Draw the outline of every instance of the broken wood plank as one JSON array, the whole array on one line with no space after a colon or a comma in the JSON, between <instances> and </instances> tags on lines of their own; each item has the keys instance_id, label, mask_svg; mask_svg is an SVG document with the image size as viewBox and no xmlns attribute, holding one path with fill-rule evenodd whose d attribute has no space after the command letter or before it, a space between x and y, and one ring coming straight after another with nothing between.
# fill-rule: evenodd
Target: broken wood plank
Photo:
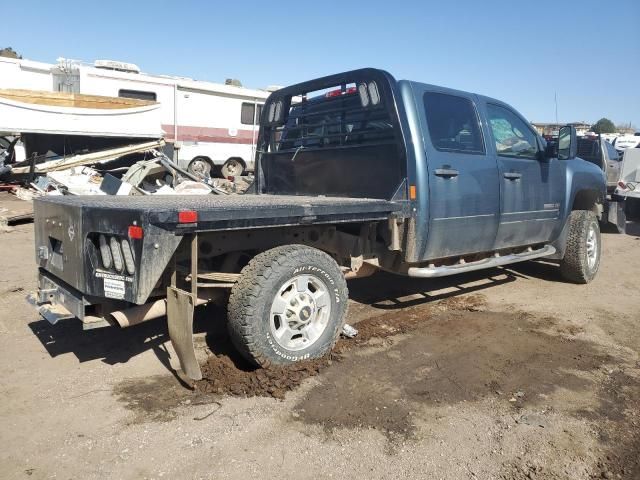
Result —
<instances>
[{"instance_id":1,"label":"broken wood plank","mask_svg":"<svg viewBox=\"0 0 640 480\"><path fill-rule=\"evenodd\" d=\"M154 141L120 147L90 153L71 156L66 158L53 160L35 165L35 173L42 173L71 168L76 166L89 165L108 162L133 153L138 153L160 148L165 144L164 140ZM11 174L20 174L29 173L31 167L25 166L23 167L16 167L11 170Z\"/></svg>"},{"instance_id":2,"label":"broken wood plank","mask_svg":"<svg viewBox=\"0 0 640 480\"><path fill-rule=\"evenodd\" d=\"M157 102L145 100L119 97L112 97L71 93L30 90L12 89L0 89L0 97L17 102L41 105L56 106L78 108L109 109L115 109L132 108L156 104Z\"/></svg>"}]
</instances>

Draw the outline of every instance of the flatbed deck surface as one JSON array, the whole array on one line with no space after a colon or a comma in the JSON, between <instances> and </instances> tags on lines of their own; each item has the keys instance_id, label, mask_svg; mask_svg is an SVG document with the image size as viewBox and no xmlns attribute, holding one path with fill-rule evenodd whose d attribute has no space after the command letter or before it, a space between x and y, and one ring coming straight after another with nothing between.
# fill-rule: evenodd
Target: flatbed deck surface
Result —
<instances>
[{"instance_id":1,"label":"flatbed deck surface","mask_svg":"<svg viewBox=\"0 0 640 480\"><path fill-rule=\"evenodd\" d=\"M226 226L233 228L246 228L252 226L280 225L300 222L307 223L324 223L330 221L342 221L373 220L385 218L390 214L402 210L401 203L378 199L337 197L274 195L203 195L181 196L172 195L162 196L57 196L39 198L35 201L75 208L90 209L97 212L122 213L138 212L146 214L150 223L170 226L176 223L178 211L193 210L198 212L198 229L210 227L217 229Z\"/></svg>"}]
</instances>

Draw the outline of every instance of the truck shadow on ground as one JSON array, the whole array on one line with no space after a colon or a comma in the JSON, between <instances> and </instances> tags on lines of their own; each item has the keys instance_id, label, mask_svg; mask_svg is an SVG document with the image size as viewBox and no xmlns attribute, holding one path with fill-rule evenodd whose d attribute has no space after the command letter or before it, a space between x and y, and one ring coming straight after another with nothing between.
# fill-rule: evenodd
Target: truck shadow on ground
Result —
<instances>
[{"instance_id":1,"label":"truck shadow on ground","mask_svg":"<svg viewBox=\"0 0 640 480\"><path fill-rule=\"evenodd\" d=\"M513 264L503 267L502 270L518 276L522 278L535 278L541 280L552 282L564 282L559 272L558 261L540 259L533 261L525 262ZM627 222L625 235L640 237L640 223ZM606 246L607 238L616 236L621 234L614 232L610 232L601 234L602 241ZM605 255L603 261L607 261Z\"/></svg>"},{"instance_id":2,"label":"truck shadow on ground","mask_svg":"<svg viewBox=\"0 0 640 480\"><path fill-rule=\"evenodd\" d=\"M168 350L169 337L166 316L139 325L123 329L115 327L102 328L84 331L81 322L76 320L68 320L52 325L44 319L29 323L29 327L52 358L71 353L82 363L100 359L109 366L127 362L138 355L151 350L163 366L185 387L189 387L170 365L173 353ZM213 319L215 324L224 324L226 312L217 306L196 309L193 334L202 334L208 331Z\"/></svg>"},{"instance_id":3,"label":"truck shadow on ground","mask_svg":"<svg viewBox=\"0 0 640 480\"><path fill-rule=\"evenodd\" d=\"M169 360L170 356L164 343L169 339L166 322L160 321L152 321L133 327L122 329L115 327L83 331L81 322L74 320L62 321L55 325L50 324L44 320L30 322L29 327L45 348L51 357L72 353L80 363L98 359L110 365L125 363L134 357L148 350L152 350L164 366L170 369Z\"/></svg>"},{"instance_id":4,"label":"truck shadow on ground","mask_svg":"<svg viewBox=\"0 0 640 480\"><path fill-rule=\"evenodd\" d=\"M487 270L431 279L422 279L396 275L384 272L379 272L369 277L351 280L348 284L350 299L361 304L384 310L392 310L405 308L437 301L456 296L473 293L490 288L516 281L520 275L516 272L512 272L505 269L496 268Z\"/></svg>"}]
</instances>

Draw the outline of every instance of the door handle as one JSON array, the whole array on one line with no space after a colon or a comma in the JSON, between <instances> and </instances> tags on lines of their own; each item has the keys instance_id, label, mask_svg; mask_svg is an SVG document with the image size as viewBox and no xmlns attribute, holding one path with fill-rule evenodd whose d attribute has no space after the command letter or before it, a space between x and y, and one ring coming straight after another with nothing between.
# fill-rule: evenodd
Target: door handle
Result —
<instances>
[{"instance_id":1,"label":"door handle","mask_svg":"<svg viewBox=\"0 0 640 480\"><path fill-rule=\"evenodd\" d=\"M459 171L455 169L449 168L437 168L439 169L435 169L434 174L437 176L448 178L455 177L459 175Z\"/></svg>"},{"instance_id":2,"label":"door handle","mask_svg":"<svg viewBox=\"0 0 640 480\"><path fill-rule=\"evenodd\" d=\"M506 172L503 174L504 178L505 178L509 180L517 180L522 178L522 174L521 173L513 172Z\"/></svg>"}]
</instances>

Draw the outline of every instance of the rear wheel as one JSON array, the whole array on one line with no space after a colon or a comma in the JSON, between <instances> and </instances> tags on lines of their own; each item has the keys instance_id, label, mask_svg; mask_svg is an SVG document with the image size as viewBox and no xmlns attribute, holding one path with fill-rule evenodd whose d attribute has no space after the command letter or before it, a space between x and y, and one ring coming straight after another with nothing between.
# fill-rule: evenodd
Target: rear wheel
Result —
<instances>
[{"instance_id":1,"label":"rear wheel","mask_svg":"<svg viewBox=\"0 0 640 480\"><path fill-rule=\"evenodd\" d=\"M245 358L261 367L273 364L286 364L321 356L328 352L336 342L345 320L348 292L344 276L336 262L326 253L310 247L299 245L289 245L272 249L255 256L242 271L242 277L232 289L228 306L228 328L232 342Z\"/></svg>"},{"instance_id":2,"label":"rear wheel","mask_svg":"<svg viewBox=\"0 0 640 480\"><path fill-rule=\"evenodd\" d=\"M224 178L241 176L244 171L244 166L242 162L238 159L234 158L230 158L225 162L221 168L221 173Z\"/></svg>"},{"instance_id":3,"label":"rear wheel","mask_svg":"<svg viewBox=\"0 0 640 480\"><path fill-rule=\"evenodd\" d=\"M599 268L601 253L601 239L600 230L597 218L593 212L584 210L572 211L568 219L568 230L566 249L564 257L560 263L560 273L568 281L585 284L593 280Z\"/></svg>"}]
</instances>

